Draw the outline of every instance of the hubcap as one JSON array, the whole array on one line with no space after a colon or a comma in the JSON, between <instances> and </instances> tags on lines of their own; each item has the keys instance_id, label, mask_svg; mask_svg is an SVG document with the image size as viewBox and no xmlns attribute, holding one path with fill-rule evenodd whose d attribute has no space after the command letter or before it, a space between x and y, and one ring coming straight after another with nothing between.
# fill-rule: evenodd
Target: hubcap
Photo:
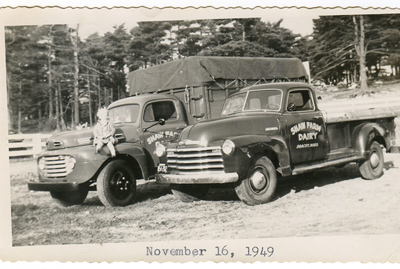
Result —
<instances>
[{"instance_id":1,"label":"hubcap","mask_svg":"<svg viewBox=\"0 0 400 269\"><path fill-rule=\"evenodd\" d=\"M128 178L121 172L116 172L112 180L111 181L111 186L113 194L118 198L124 198L128 196L130 192L130 185L131 187L129 176Z\"/></svg>"},{"instance_id":2,"label":"hubcap","mask_svg":"<svg viewBox=\"0 0 400 269\"><path fill-rule=\"evenodd\" d=\"M380 162L380 160L379 155L375 152L373 152L370 157L370 161L371 165L374 169L378 167Z\"/></svg>"},{"instance_id":3,"label":"hubcap","mask_svg":"<svg viewBox=\"0 0 400 269\"><path fill-rule=\"evenodd\" d=\"M263 173L258 170L251 175L250 180L252 188L256 191L260 191L265 188L266 184L267 184L267 180Z\"/></svg>"}]
</instances>

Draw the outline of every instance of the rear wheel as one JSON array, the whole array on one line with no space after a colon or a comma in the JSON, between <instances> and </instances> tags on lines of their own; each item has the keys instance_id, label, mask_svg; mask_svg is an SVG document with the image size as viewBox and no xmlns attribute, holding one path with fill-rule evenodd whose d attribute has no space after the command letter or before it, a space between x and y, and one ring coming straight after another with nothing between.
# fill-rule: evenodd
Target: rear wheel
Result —
<instances>
[{"instance_id":1,"label":"rear wheel","mask_svg":"<svg viewBox=\"0 0 400 269\"><path fill-rule=\"evenodd\" d=\"M382 176L383 175L384 159L383 152L381 146L378 142L374 141L369 147L368 151L369 151L367 159L359 163L359 170L361 174L362 178L369 180L376 179Z\"/></svg>"},{"instance_id":2,"label":"rear wheel","mask_svg":"<svg viewBox=\"0 0 400 269\"><path fill-rule=\"evenodd\" d=\"M86 198L88 194L89 189L87 185L85 184L81 184L83 185L79 185L78 190L61 192L55 191L51 191L50 193L53 199L60 205L65 207L82 204Z\"/></svg>"},{"instance_id":3,"label":"rear wheel","mask_svg":"<svg viewBox=\"0 0 400 269\"><path fill-rule=\"evenodd\" d=\"M275 168L271 161L266 157L261 157L256 160L254 164L250 167L247 178L240 180L235 188L236 193L241 200L248 205L256 205L266 203L272 199L276 189L277 183L277 176Z\"/></svg>"},{"instance_id":4,"label":"rear wheel","mask_svg":"<svg viewBox=\"0 0 400 269\"><path fill-rule=\"evenodd\" d=\"M97 179L97 191L99 198L103 205L111 207L120 206L125 206L129 204L134 200L136 191L136 180L133 172L124 160L114 160L107 164L103 169L99 175Z\"/></svg>"},{"instance_id":5,"label":"rear wheel","mask_svg":"<svg viewBox=\"0 0 400 269\"><path fill-rule=\"evenodd\" d=\"M196 184L172 184L171 186L171 190L175 197L184 202L189 202L198 201L203 199L207 193L209 187L208 185Z\"/></svg>"}]
</instances>

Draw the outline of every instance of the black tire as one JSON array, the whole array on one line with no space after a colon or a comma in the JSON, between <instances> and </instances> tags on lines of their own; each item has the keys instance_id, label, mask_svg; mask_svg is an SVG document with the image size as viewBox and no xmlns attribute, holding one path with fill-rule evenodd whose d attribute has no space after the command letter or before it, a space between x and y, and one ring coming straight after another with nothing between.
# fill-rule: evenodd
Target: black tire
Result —
<instances>
[{"instance_id":1,"label":"black tire","mask_svg":"<svg viewBox=\"0 0 400 269\"><path fill-rule=\"evenodd\" d=\"M359 163L359 170L361 174L362 178L369 180L380 178L383 174L384 163L384 159L383 152L381 146L378 142L374 141L375 142L371 143L368 149L368 158L365 160Z\"/></svg>"},{"instance_id":2,"label":"black tire","mask_svg":"<svg viewBox=\"0 0 400 269\"><path fill-rule=\"evenodd\" d=\"M102 170L99 175L97 179L97 192L100 200L104 206L112 207L121 206L125 206L129 204L134 200L136 192L136 180L132 169L127 165L125 161L121 160L114 160L107 164Z\"/></svg>"},{"instance_id":3,"label":"black tire","mask_svg":"<svg viewBox=\"0 0 400 269\"><path fill-rule=\"evenodd\" d=\"M200 184L171 184L171 190L175 197L184 202L190 202L202 200L204 198L208 191L209 187L208 185Z\"/></svg>"},{"instance_id":4,"label":"black tire","mask_svg":"<svg viewBox=\"0 0 400 269\"><path fill-rule=\"evenodd\" d=\"M88 194L89 189L87 185L84 184L80 185L78 190L61 192L53 191L50 192L50 193L52 197L58 204L62 206L67 207L75 205L79 205L83 203L86 198Z\"/></svg>"},{"instance_id":5,"label":"black tire","mask_svg":"<svg viewBox=\"0 0 400 269\"><path fill-rule=\"evenodd\" d=\"M276 170L272 162L266 157L259 157L250 168L247 177L239 181L235 188L236 193L243 202L248 205L256 205L266 203L270 201L273 197L276 189L277 183L277 175Z\"/></svg>"}]
</instances>

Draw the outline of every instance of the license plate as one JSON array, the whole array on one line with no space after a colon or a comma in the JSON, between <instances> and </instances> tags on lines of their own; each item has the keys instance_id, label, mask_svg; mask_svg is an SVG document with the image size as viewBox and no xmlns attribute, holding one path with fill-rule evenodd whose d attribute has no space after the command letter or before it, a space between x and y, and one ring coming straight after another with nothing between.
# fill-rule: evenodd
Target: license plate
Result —
<instances>
[{"instance_id":1,"label":"license plate","mask_svg":"<svg viewBox=\"0 0 400 269\"><path fill-rule=\"evenodd\" d=\"M158 173L167 173L167 165L165 164L159 164L157 170Z\"/></svg>"}]
</instances>

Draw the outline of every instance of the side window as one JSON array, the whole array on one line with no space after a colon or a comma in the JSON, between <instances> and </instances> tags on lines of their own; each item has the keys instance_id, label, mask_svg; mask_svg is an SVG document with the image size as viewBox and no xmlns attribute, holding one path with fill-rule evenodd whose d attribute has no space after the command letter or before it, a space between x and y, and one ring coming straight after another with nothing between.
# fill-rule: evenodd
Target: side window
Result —
<instances>
[{"instance_id":1,"label":"side window","mask_svg":"<svg viewBox=\"0 0 400 269\"><path fill-rule=\"evenodd\" d=\"M149 122L153 122L157 121L162 118L165 120L177 119L177 112L174 104L173 101L161 101L159 102L154 102L150 104L147 105L144 112L144 121Z\"/></svg>"},{"instance_id":2,"label":"side window","mask_svg":"<svg viewBox=\"0 0 400 269\"><path fill-rule=\"evenodd\" d=\"M314 105L312 100L311 93L309 90L296 90L290 92L288 98L288 110L291 111L310 111L314 110Z\"/></svg>"}]
</instances>

